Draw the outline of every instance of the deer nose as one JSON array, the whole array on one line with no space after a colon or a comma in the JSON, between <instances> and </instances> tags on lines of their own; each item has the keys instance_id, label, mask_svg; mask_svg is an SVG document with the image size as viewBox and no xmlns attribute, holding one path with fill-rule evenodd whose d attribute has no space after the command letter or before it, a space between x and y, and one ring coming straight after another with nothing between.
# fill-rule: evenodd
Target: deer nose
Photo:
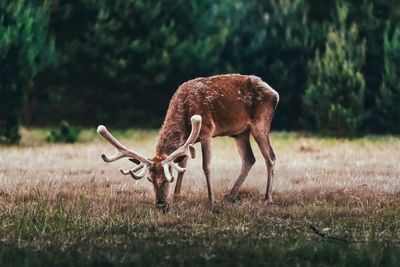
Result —
<instances>
[{"instance_id":1,"label":"deer nose","mask_svg":"<svg viewBox=\"0 0 400 267\"><path fill-rule=\"evenodd\" d=\"M165 201L159 200L156 202L156 208L160 210L165 210L167 206L167 203Z\"/></svg>"}]
</instances>

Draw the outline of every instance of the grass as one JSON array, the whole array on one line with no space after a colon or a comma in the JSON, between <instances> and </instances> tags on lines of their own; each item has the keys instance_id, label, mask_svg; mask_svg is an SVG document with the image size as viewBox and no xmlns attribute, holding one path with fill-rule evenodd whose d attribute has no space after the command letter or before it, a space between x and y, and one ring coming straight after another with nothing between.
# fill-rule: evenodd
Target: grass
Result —
<instances>
[{"instance_id":1,"label":"grass","mask_svg":"<svg viewBox=\"0 0 400 267\"><path fill-rule=\"evenodd\" d=\"M240 161L231 138L217 138L213 144L213 181L217 202L213 209L208 208L205 181L201 169L201 159L190 160L179 201L172 202L169 213L163 214L144 202L152 202L154 197L148 180L136 182L119 174L118 168L130 166L127 160L106 165L99 157L101 152L113 153L114 149L95 135L94 131L84 130L79 143L72 145L49 145L42 142L45 130L29 129L23 131L23 145L19 147L0 147L0 266L217 266L298 266L400 266L400 154L400 139L395 137L368 137L351 140L313 137L295 133L275 133L272 139L278 159L274 184L274 204L269 205L260 200L265 188L265 165L253 141L257 161L245 183L238 202L234 204L224 201L224 196L233 184L240 168ZM157 131L132 130L112 132L126 144L148 156L152 155ZM347 241L337 241L322 237L310 230L310 222L327 234Z\"/></svg>"}]
</instances>

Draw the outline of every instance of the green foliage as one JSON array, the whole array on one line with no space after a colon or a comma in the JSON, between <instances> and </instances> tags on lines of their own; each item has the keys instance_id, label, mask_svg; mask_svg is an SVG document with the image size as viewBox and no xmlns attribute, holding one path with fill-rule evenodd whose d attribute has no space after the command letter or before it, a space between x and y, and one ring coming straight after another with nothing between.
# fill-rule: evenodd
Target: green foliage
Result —
<instances>
[{"instance_id":1,"label":"green foliage","mask_svg":"<svg viewBox=\"0 0 400 267\"><path fill-rule=\"evenodd\" d=\"M47 34L48 19L45 6L36 6L25 0L5 0L0 2L0 97L1 101L0 108L0 142L7 143L18 143L20 136L18 132L19 123L23 100L26 94L26 90L31 86L32 78L45 66L52 62L54 55L54 47Z\"/></svg>"},{"instance_id":2,"label":"green foliage","mask_svg":"<svg viewBox=\"0 0 400 267\"><path fill-rule=\"evenodd\" d=\"M301 96L304 92L306 83L306 68L307 62L314 54L314 49L324 43L325 37L324 30L327 26L323 23L316 23L310 20L308 13L310 8L308 1L300 0L264 1L252 0L248 1L234 1L234 7L230 13L230 29L228 37L223 53L223 61L226 65L222 68L230 72L236 72L259 75L281 94L280 101L273 125L280 128L289 129L300 126L299 117L301 110Z\"/></svg>"},{"instance_id":3,"label":"green foliage","mask_svg":"<svg viewBox=\"0 0 400 267\"><path fill-rule=\"evenodd\" d=\"M274 16L267 27L267 33L266 46L269 52L269 59L263 63L267 68L266 73L262 75L281 95L277 114L274 124L280 128L285 128L290 129L294 127L299 127L301 122L299 115L302 111L302 103L301 98L306 89L307 81L307 63L314 54L316 49L324 44L326 25L323 23L317 24L307 17L310 7L306 1L290 0L292 1L282 1L278 8L273 9Z\"/></svg>"},{"instance_id":4,"label":"green foliage","mask_svg":"<svg viewBox=\"0 0 400 267\"><path fill-rule=\"evenodd\" d=\"M400 9L394 8L400 5L400 0L365 0L361 1L357 0L347 0L346 2L351 3L350 14L349 14L352 22L357 23L361 38L365 39L367 43L366 58L365 63L362 69L366 82L365 101L365 108L370 111L365 123L365 129L369 131L379 131L377 121L380 119L375 116L376 112L376 99L379 98L379 89L383 81L384 63L384 42L383 42L385 30L388 23L395 25L400 22Z\"/></svg>"},{"instance_id":5,"label":"green foliage","mask_svg":"<svg viewBox=\"0 0 400 267\"><path fill-rule=\"evenodd\" d=\"M354 134L359 130L365 114L363 104L364 98L365 82L361 69L364 63L365 55L365 42L359 41L357 26L353 24L348 30L345 24L348 10L346 6L340 5L338 8L338 19L340 25L338 30L332 30L328 33L325 50L322 57L318 51L310 65L308 86L304 98L305 106L312 121L316 124L316 128L320 131L336 135L343 135Z\"/></svg>"},{"instance_id":6,"label":"green foliage","mask_svg":"<svg viewBox=\"0 0 400 267\"><path fill-rule=\"evenodd\" d=\"M7 99L7 105L2 105L0 136L10 136L6 131L17 133L20 110L27 87L31 89L28 95L29 102L24 109L24 123L40 125L54 124L62 118L74 123L91 126L102 123L119 127L142 126L159 126L172 95L182 82L195 77L231 72L258 75L279 92L281 97L274 121L274 128L289 129L303 128L311 123L303 115L315 101L303 102L306 89L310 87L310 78L317 80L316 65L308 63L317 59L315 51L319 51L319 60L323 61L326 44L343 46L344 51L349 51L365 42L364 51L360 57L350 52L334 52L345 54L344 59L351 73L339 69L342 62L337 62L337 68L326 83L335 82L333 76L346 75L339 80L351 80L350 76L354 73L354 87L361 86L364 90L352 89L343 93L346 100L352 90L358 99L363 98L364 111L358 112L359 106L348 103L328 105L333 111L325 111L318 120L325 125L318 125L315 116L311 116L312 130L326 129L344 134L356 131L398 131L394 124L382 121L397 121L394 112L379 113L383 106L391 106L389 97L383 97L381 86L390 86L393 74L386 73L388 62L385 55L384 33L386 25L398 25L400 21L400 10L392 7L400 5L399 0L343 0L339 1L297 0L264 1L254 0L210 0L188 1L157 0L153 1L139 0L83 0L79 1L59 0L12 1L8 0L1 3L2 21L0 57L1 63L1 90L18 86L20 95L5 94L0 99ZM54 49L47 35L47 8L50 14L49 29L54 38L59 60L57 66L40 71L54 56ZM337 13L337 2L347 6L345 18L340 19ZM25 64L15 58L27 55L37 59L29 61L39 65ZM331 94L337 103L342 89L334 88ZM6 21L17 35L4 34ZM7 48L9 43L18 44L13 53ZM18 17L12 24L5 17ZM356 30L357 36L352 38L351 28ZM18 83L5 82L7 76ZM33 70L27 76L21 69ZM362 75L366 81L361 82L356 74ZM17 13L10 9L20 7ZM27 38L22 37L28 33L33 35Z\"/></svg>"},{"instance_id":7,"label":"green foliage","mask_svg":"<svg viewBox=\"0 0 400 267\"><path fill-rule=\"evenodd\" d=\"M390 33L390 27L388 27L384 35L384 57L383 80L379 91L380 95L377 101L377 108L376 110L378 114L379 124L382 127L381 132L385 132L389 131L393 132L400 133L400 107L399 103L400 95L400 68L399 64L400 60L400 27L396 26L393 30L393 33Z\"/></svg>"},{"instance_id":8,"label":"green foliage","mask_svg":"<svg viewBox=\"0 0 400 267\"><path fill-rule=\"evenodd\" d=\"M225 1L191 1L179 0L155 1L133 0L100 1L84 0L73 3L60 0L52 3L51 28L57 38L57 46L60 52L59 68L50 70L38 79L47 92L37 108L46 112L48 102L55 107L55 111L50 114L55 119L62 117L74 122L89 124L103 123L128 126L133 122L147 125L156 119L157 125L160 120L160 115L166 111L170 97L179 84L195 76L208 75L219 72L220 55L227 35ZM74 112L64 109L67 104ZM89 113L93 116L80 116Z\"/></svg>"},{"instance_id":9,"label":"green foliage","mask_svg":"<svg viewBox=\"0 0 400 267\"><path fill-rule=\"evenodd\" d=\"M61 121L60 126L52 129L47 137L47 141L53 143L74 143L78 140L80 133L80 129L77 128L72 126L67 122L65 121Z\"/></svg>"},{"instance_id":10,"label":"green foliage","mask_svg":"<svg viewBox=\"0 0 400 267\"><path fill-rule=\"evenodd\" d=\"M314 48L322 43L324 38L322 27L318 24L308 22L307 14L308 4L301 0L287 0L276 3L268 1L261 3L255 0L247 1L216 1L204 0L193 3L186 1L156 1L151 4L141 0L120 1L81 1L73 4L61 0L52 3L51 28L57 38L57 46L60 52L60 65L39 78L41 91L33 92L32 98L39 99L35 108L36 114L47 113L46 117L34 116L34 122L39 123L55 122L60 116L74 122L90 125L101 123L112 124L116 126L142 125L155 120L158 125L161 116L165 111L171 96L182 82L195 77L230 72L237 72L260 75L282 94L280 107L284 113L277 113L277 126L291 128L290 124L297 121L302 101L298 101L305 89L307 60L313 55ZM63 108L66 105L73 106L74 114ZM79 115L88 112L92 113L90 117ZM91 101L86 101L90 95Z\"/></svg>"}]
</instances>

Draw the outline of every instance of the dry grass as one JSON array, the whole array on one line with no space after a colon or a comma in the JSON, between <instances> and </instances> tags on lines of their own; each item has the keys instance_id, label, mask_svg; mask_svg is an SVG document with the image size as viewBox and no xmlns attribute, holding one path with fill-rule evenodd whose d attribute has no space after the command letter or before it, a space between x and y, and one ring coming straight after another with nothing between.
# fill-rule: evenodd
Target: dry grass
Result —
<instances>
[{"instance_id":1,"label":"dry grass","mask_svg":"<svg viewBox=\"0 0 400 267\"><path fill-rule=\"evenodd\" d=\"M167 264L185 265L194 262L198 265L238 264L255 265L268 262L274 265L308 263L321 253L348 253L348 258L338 258L336 264L362 263L363 253L371 256L370 265L381 265L386 256L398 258L391 250L400 240L400 140L396 138L366 138L354 140L341 140L310 137L283 133L274 135L272 139L277 157L274 186L274 205L268 205L260 200L265 190L266 168L257 147L253 144L257 161L245 183L238 203L232 204L224 201L224 196L232 186L240 169L240 161L233 140L228 138L216 138L213 144L213 180L217 201L216 207L212 210L207 208L205 180L201 172L201 158L189 162L183 185L180 201L172 204L170 212L164 215L154 210L152 206L142 202L153 202L153 194L150 183L145 179L137 182L119 174L118 167L129 167L129 160L108 164L102 162L99 156L101 152L114 153L113 147L98 138L74 145L27 145L20 147L0 147L0 240L12 250L0 250L0 262L18 265L20 258L13 259L4 258L5 254L21 253L29 259L32 251L43 253L38 264L65 265L74 265L70 253L82 260L81 265L98 265L98 261L116 264L158 265L160 258ZM328 243L308 229L307 219L322 228L328 227L331 235L340 236L349 241L370 244L350 248ZM135 132L135 139L123 139L124 143L146 155L152 156L156 132ZM376 249L374 241L385 245L371 254L371 250ZM243 257L236 256L238 249L244 253ZM55 260L56 254L67 261ZM297 254L301 251L308 251L309 255ZM220 256L231 258L222 262ZM321 265L330 263L321 259Z\"/></svg>"},{"instance_id":2,"label":"dry grass","mask_svg":"<svg viewBox=\"0 0 400 267\"><path fill-rule=\"evenodd\" d=\"M394 138L386 140L378 140L360 139L353 141L303 137L294 135L288 138L278 134L272 138L277 157L274 185L274 192L279 192L320 189L325 190L364 188L391 193L400 191L400 140ZM150 183L144 180L136 182L120 175L118 168L122 166L128 167L130 163L126 160L110 164L103 163L99 156L101 152L113 153L114 149L108 144L96 138L94 142L74 145L46 145L26 147L6 147L0 148L0 177L3 190L29 189L50 186L61 189L69 186L91 183L97 187L101 184L109 184L115 187L147 191L151 189ZM240 170L240 160L232 138L216 138L213 144L213 158L212 163L214 188L218 192L228 192L235 180ZM196 160L190 161L183 185L184 194L205 192L205 181L201 168L201 160L198 156ZM266 180L266 168L262 157L253 141L253 149L256 155L257 161L243 187L259 190L261 195L264 191ZM153 133L146 135L140 135L135 139L123 140L125 144L132 147L149 157L153 155L153 148L157 134ZM199 156L200 152L199 146L196 145Z\"/></svg>"}]
</instances>

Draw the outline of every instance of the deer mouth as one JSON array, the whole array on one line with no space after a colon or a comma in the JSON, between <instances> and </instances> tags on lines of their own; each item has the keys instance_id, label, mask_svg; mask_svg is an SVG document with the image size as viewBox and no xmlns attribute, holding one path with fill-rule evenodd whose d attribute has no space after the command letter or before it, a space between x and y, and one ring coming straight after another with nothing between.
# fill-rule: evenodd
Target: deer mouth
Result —
<instances>
[{"instance_id":1,"label":"deer mouth","mask_svg":"<svg viewBox=\"0 0 400 267\"><path fill-rule=\"evenodd\" d=\"M163 212L164 213L168 211L168 205L165 201L159 200L157 200L155 205L158 210Z\"/></svg>"}]
</instances>

